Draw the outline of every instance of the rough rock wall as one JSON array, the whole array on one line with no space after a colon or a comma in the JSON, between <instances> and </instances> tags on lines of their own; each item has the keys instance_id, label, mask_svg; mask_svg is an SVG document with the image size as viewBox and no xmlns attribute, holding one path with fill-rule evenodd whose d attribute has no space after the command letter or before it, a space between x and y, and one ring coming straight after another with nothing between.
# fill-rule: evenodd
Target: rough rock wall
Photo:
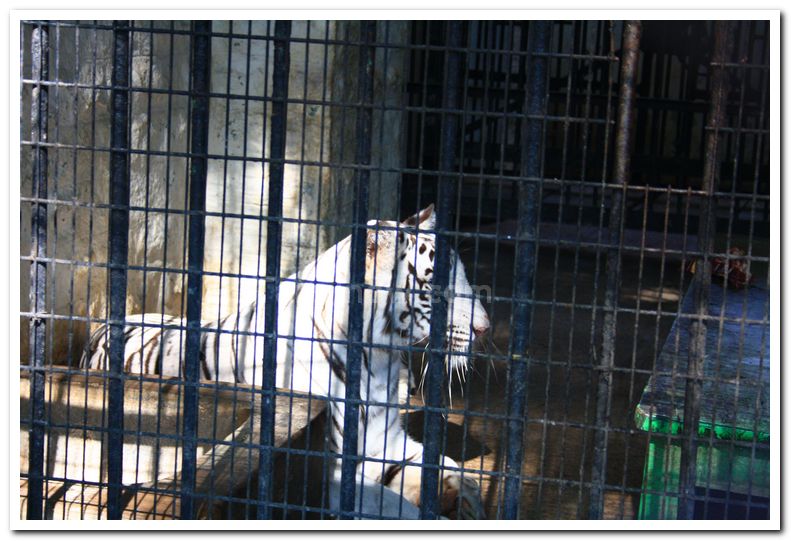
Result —
<instances>
[{"instance_id":1,"label":"rough rock wall","mask_svg":"<svg viewBox=\"0 0 791 541\"><path fill-rule=\"evenodd\" d=\"M369 218L390 220L398 219L400 191L400 173L391 172L393 168L403 167L402 158L404 150L406 127L406 113L397 109L406 106L404 94L409 59L407 50L399 46L408 43L410 23L406 21L378 22L376 40L377 46L374 63L373 123L372 127L370 191ZM330 221L341 225L328 231L333 243L349 234L350 229L346 226L352 219L354 169L338 167L332 169L332 203L328 207ZM357 104L359 49L356 45L338 45L333 66L333 89L336 103ZM330 156L333 164L350 165L355 164L356 120L354 107L330 107L332 119L332 142ZM343 22L336 25L334 39L355 42L359 40L360 22Z\"/></svg>"},{"instance_id":2,"label":"rough rock wall","mask_svg":"<svg viewBox=\"0 0 791 541\"><path fill-rule=\"evenodd\" d=\"M218 157L209 161L207 184L207 212L228 214L206 217L204 270L210 273L203 280L203 316L212 319L235 310L239 302L263 295L265 263L268 168L270 103L273 49L271 40L243 37L274 34L274 22L214 21L213 31L244 36L212 38L212 92L232 95L210 99L209 153ZM109 148L112 31L62 28L51 33L51 78L106 88L58 87L50 90L50 140L65 146L49 152L49 197L69 203L49 206L48 252L59 259L79 264L51 264L48 297L53 314L98 318L107 317L106 270L108 238L108 203L109 153L101 149ZM141 32L132 33L132 87L152 88L155 92L131 92L130 147L131 207L129 241L129 266L128 278L127 313L158 312L181 315L185 302L186 230L189 124L189 36ZM312 222L348 223L351 218L351 170L332 166L354 163L354 109L328 105L328 101L352 103L357 89L357 49L352 46L326 45L312 40L355 38L360 26L356 22L294 21L292 28L289 98L309 101L288 106L286 158L307 163L285 165L281 275L288 275L349 233L347 228ZM400 111L378 109L374 115L373 165L385 168L400 167L405 115ZM403 49L382 47L376 53L375 103L401 107L407 56ZM95 323L56 321L52 324L51 354L56 363L78 359L82 344ZM398 173L372 173L370 217L396 219L400 179ZM407 41L407 22L379 23L377 42L399 44ZM31 195L31 148L22 146L22 196ZM21 254L30 253L30 205L22 205ZM30 140L29 91L23 94L22 140ZM22 261L21 309L28 309L29 263ZM138 27L170 28L170 21L138 22ZM22 321L22 355L27 358L27 320ZM188 21L173 22L175 30L188 30ZM220 273L245 275L241 279Z\"/></svg>"}]
</instances>

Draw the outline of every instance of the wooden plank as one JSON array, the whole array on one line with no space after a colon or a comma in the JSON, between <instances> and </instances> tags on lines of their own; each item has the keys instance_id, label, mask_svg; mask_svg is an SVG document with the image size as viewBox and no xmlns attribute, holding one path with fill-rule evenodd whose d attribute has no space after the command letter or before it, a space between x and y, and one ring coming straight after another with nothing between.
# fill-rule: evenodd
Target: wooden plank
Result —
<instances>
[{"instance_id":1,"label":"wooden plank","mask_svg":"<svg viewBox=\"0 0 791 541\"><path fill-rule=\"evenodd\" d=\"M83 374L47 373L46 387L48 422L48 477L77 480L68 483L48 481L46 493L46 512L48 517L58 519L106 518L106 489L100 486L106 481L106 432L102 421L106 409L105 376L102 371ZM179 416L182 382L176 379L143 379L125 381L125 484L137 484L124 491L124 518L151 519L179 517ZM208 495L230 496L249 479L258 464L258 451L253 445L260 436L259 415L249 413L258 410L259 402L251 386L220 384L200 388L198 437L210 441L201 445L197 463L196 494L199 500L199 516L211 517L218 503L209 501ZM291 396L277 396L276 405L275 445L282 448L298 438L305 427L324 410L326 399L293 392ZM21 380L21 420L28 418L29 405L29 378L23 373ZM21 472L27 472L27 425L19 427L22 438L20 453ZM20 479L21 517L25 517L27 501L27 481ZM161 475L169 470L172 475Z\"/></svg>"},{"instance_id":2,"label":"wooden plank","mask_svg":"<svg viewBox=\"0 0 791 541\"><path fill-rule=\"evenodd\" d=\"M733 438L750 441L755 437L760 441L768 441L769 435L769 290L768 285L759 283L739 291L712 284L709 303L709 315L719 319L709 320L706 341L706 355L701 410L701 431L713 429L716 437ZM693 290L686 293L681 309L681 314L674 323L656 363L654 373L645 388L636 413L637 427L658 432L678 433L683 422L684 402L684 378L688 355L690 315L692 311Z\"/></svg>"}]
</instances>

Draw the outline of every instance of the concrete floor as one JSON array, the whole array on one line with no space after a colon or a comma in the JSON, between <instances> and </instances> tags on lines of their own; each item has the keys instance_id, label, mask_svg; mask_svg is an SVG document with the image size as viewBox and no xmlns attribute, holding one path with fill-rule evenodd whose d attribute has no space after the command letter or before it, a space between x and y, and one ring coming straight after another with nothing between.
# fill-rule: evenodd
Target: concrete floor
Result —
<instances>
[{"instance_id":1,"label":"concrete floor","mask_svg":"<svg viewBox=\"0 0 791 541\"><path fill-rule=\"evenodd\" d=\"M531 360L527 385L527 423L523 443L522 484L519 517L525 519L585 519L589 517L591 471L596 420L596 374L592 369L595 352L600 352L606 272L603 253L598 260L594 252L542 248L538 254L535 281L536 301L530 343ZM662 262L657 258L623 257L618 307L635 313L619 312L617 317L610 425L606 446L606 489L604 493L604 519L636 519L647 446L647 434L634 430L634 412L659 350L663 347L690 276L683 275L679 259ZM445 424L443 453L464 464L481 483L488 518L500 518L503 486L497 475L504 470L506 425L501 418L507 411L507 357L511 335L511 297L513 293L514 247L481 243L459 249L471 284L491 287L496 300L484 303L492 321L490 354L473 357L465 384L453 381L451 409ZM306 489L320 478L321 464L304 467L299 456L292 456L290 468L283 462L274 470L288 478L289 493L276 490L275 500L320 506L319 490ZM420 441L425 420L421 411L408 415L409 432ZM318 424L312 431L314 442L295 441L292 448L320 449L323 430ZM413 371L420 370L422 355L414 354L411 361ZM414 407L422 404L419 390L408 399ZM290 518L319 517L294 510ZM765 266L753 266L754 275L765 275ZM764 255L764 247L753 251Z\"/></svg>"},{"instance_id":2,"label":"concrete floor","mask_svg":"<svg viewBox=\"0 0 791 541\"><path fill-rule=\"evenodd\" d=\"M527 389L527 423L523 446L522 485L519 517L526 519L588 519L589 491L595 421L595 375L591 367L594 349L599 352L605 282L604 256L597 262L595 253L552 249L539 250L536 272L537 299L530 342L531 361ZM502 485L497 474L504 470L506 424L498 417L507 413L507 365L505 361L511 337L511 297L513 293L514 251L512 246L490 244L460 250L471 284L491 287L498 300L484 303L492 321L490 353L498 358L474 357L465 384L453 381L451 407L457 411L448 415L444 430L444 453L478 473L472 473L481 483L488 518L499 518L502 505ZM673 322L673 316L618 314L611 405L611 428L607 442L606 483L612 487L604 493L604 518L629 519L636 517L647 443L646 435L633 430L633 413L656 357ZM626 257L623 261L619 308L676 311L680 295L681 271L679 261L667 262L663 271L657 259L645 259L641 268L639 260ZM292 456L288 468L284 462L276 470L288 478L286 493L276 488L276 500L320 506L319 491L304 489L320 478L321 464L312 464L305 469L300 456ZM408 414L409 432L419 440L423 437L423 414L419 412ZM291 447L321 449L322 428L317 424L312 431L314 442L295 441ZM412 370L420 370L421 354L412 355ZM422 405L419 389L409 399L411 405ZM319 518L313 514L304 515L295 509L289 518ZM233 514L241 519L250 510L235 509Z\"/></svg>"},{"instance_id":3,"label":"concrete floor","mask_svg":"<svg viewBox=\"0 0 791 541\"><path fill-rule=\"evenodd\" d=\"M571 519L588 518L589 488L595 421L595 374L591 368L594 350L600 351L605 275L604 255L597 264L595 253L549 248L540 250L536 270L536 299L543 303L535 307L530 343L531 359L527 391L527 426L525 435L520 518ZM668 316L619 313L617 319L615 353L616 370L612 378L611 431L607 440L606 484L625 488L605 491L605 518L635 518L640 495L628 491L640 490L647 442L645 435L617 432L632 429L634 408L650 375L638 370L650 370L674 319ZM465 385L454 383L452 407L466 412L448 416L446 453L471 468L497 473L504 469L504 435L507 430L503 421L485 416L506 414L507 368L505 360L476 359ZM641 268L639 259L626 257L623 262L619 307L653 311L675 311L679 304L681 273L679 261L666 263L663 276L659 259L645 259ZM461 251L471 284L492 286L495 296L510 297L513 293L514 247L499 245L496 253L492 243ZM485 304L492 321L491 339L496 347L488 350L506 356L511 336L511 304L505 300ZM489 517L496 518L502 505L502 485L494 474L480 477ZM409 426L418 438L422 429L422 415L414 414Z\"/></svg>"}]
</instances>

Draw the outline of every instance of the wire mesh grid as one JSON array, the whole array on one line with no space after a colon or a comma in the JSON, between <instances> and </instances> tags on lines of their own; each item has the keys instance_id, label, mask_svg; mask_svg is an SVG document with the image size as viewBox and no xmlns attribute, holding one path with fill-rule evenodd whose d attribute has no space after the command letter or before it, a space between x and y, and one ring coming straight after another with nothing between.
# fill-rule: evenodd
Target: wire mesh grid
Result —
<instances>
[{"instance_id":1,"label":"wire mesh grid","mask_svg":"<svg viewBox=\"0 0 791 541\"><path fill-rule=\"evenodd\" d=\"M769 255L769 22L760 21L29 21L21 22L21 471L23 518L491 518L768 518Z\"/></svg>"}]
</instances>

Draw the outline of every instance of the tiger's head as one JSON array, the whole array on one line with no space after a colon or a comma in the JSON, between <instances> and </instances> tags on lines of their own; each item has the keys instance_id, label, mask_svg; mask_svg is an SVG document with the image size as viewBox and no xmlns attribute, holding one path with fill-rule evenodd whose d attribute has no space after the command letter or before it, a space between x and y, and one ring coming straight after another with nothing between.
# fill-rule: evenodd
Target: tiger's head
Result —
<instances>
[{"instance_id":1,"label":"tiger's head","mask_svg":"<svg viewBox=\"0 0 791 541\"><path fill-rule=\"evenodd\" d=\"M487 314L468 281L464 266L457 253L451 249L450 260L450 285L445 292L433 287L434 265L436 249L434 232L436 219L433 204L399 224L394 221L369 221L366 283L375 284L374 309L380 315L381 327L375 330L385 335L392 335L408 344L417 344L429 338L433 295L445 295L448 302L446 345L448 351L447 370L452 371L466 368L472 343L489 329L490 323Z\"/></svg>"}]
</instances>

